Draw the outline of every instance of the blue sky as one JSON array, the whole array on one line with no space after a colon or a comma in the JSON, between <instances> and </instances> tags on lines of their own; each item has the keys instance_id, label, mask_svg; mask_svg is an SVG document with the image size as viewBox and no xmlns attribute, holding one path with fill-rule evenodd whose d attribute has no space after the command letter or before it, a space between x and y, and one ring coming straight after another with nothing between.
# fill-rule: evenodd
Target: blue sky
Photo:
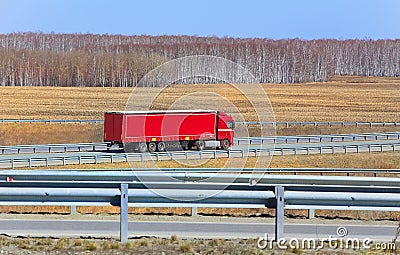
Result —
<instances>
[{"instance_id":1,"label":"blue sky","mask_svg":"<svg viewBox=\"0 0 400 255\"><path fill-rule=\"evenodd\" d=\"M122 0L13 0L0 0L1 17L0 22L0 33L24 32L29 31L36 32L112 34L135 35L184 35L244 37L254 37L278 39L287 38L318 39L322 38L349 39L355 38L390 39L400 38L400 0L277 0L273 1L263 0L244 1L232 0L171 0L167 1L157 0L126 1Z\"/></svg>"}]
</instances>

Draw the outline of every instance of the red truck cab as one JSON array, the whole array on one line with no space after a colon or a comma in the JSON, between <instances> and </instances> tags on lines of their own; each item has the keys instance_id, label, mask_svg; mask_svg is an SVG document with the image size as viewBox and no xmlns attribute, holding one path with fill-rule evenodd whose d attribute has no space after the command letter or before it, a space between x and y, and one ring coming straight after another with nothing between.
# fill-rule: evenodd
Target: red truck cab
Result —
<instances>
[{"instance_id":1,"label":"red truck cab","mask_svg":"<svg viewBox=\"0 0 400 255\"><path fill-rule=\"evenodd\" d=\"M104 131L104 141L114 145L123 146L126 152L136 151L143 152L147 151L152 152L159 151L163 151L167 149L191 149L196 148L199 150L209 147L218 148L227 150L233 145L234 129L234 123L232 117L223 112L208 110L194 110L190 111L176 110L171 110L167 111L129 111L105 112Z\"/></svg>"},{"instance_id":2,"label":"red truck cab","mask_svg":"<svg viewBox=\"0 0 400 255\"><path fill-rule=\"evenodd\" d=\"M233 146L234 128L234 122L232 116L226 114L226 113L222 112L218 112L218 116L217 133L217 140L221 141L221 147L224 148L229 148L232 144ZM226 143L229 142L229 144Z\"/></svg>"}]
</instances>

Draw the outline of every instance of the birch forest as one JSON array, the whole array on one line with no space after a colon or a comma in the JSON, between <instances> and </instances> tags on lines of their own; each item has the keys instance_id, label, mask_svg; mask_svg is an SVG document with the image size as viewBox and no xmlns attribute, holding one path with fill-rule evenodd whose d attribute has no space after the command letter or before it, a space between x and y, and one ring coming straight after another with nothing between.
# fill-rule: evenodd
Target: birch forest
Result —
<instances>
[{"instance_id":1,"label":"birch forest","mask_svg":"<svg viewBox=\"0 0 400 255\"><path fill-rule=\"evenodd\" d=\"M391 77L400 75L400 40L339 40L329 39L311 40L291 39L279 40L252 38L245 39L224 37L170 36L133 36L111 35L77 34L13 33L0 36L0 85L5 86L82 86L127 87L136 86L142 77L148 72L159 65L175 58L194 55L210 55L226 58L246 68L263 83L295 83L325 81L334 75L383 76Z\"/></svg>"}]
</instances>

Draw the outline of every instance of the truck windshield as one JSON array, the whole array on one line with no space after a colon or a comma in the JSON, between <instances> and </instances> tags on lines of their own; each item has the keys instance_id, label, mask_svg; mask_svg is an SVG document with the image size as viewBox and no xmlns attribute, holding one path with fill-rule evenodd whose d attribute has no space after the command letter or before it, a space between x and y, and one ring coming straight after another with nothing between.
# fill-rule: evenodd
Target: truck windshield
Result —
<instances>
[{"instance_id":1,"label":"truck windshield","mask_svg":"<svg viewBox=\"0 0 400 255\"><path fill-rule=\"evenodd\" d=\"M231 129L235 128L234 127L234 122L230 121L228 122L227 123L227 127Z\"/></svg>"}]
</instances>

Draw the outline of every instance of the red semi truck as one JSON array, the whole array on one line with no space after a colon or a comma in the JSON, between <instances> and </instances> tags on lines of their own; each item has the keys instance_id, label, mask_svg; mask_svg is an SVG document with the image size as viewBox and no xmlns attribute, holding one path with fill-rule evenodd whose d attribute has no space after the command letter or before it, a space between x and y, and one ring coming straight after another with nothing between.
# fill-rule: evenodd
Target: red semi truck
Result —
<instances>
[{"instance_id":1,"label":"red semi truck","mask_svg":"<svg viewBox=\"0 0 400 255\"><path fill-rule=\"evenodd\" d=\"M124 148L125 152L132 152L136 151L141 152L150 152L181 149L195 149L202 150L207 147L217 148L227 150L233 145L234 129L234 122L231 116L219 111L205 110L188 111L174 110L166 111L118 111L105 113L104 130L104 141Z\"/></svg>"}]
</instances>

